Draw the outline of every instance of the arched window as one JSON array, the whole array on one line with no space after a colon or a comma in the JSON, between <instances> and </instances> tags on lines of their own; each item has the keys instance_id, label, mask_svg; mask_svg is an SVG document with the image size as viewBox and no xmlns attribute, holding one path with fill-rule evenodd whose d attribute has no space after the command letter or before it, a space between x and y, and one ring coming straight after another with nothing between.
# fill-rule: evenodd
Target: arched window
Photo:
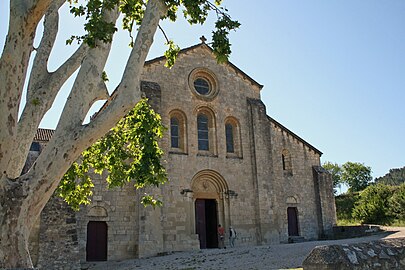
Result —
<instances>
[{"instance_id":1,"label":"arched window","mask_svg":"<svg viewBox=\"0 0 405 270\"><path fill-rule=\"evenodd\" d=\"M235 152L234 145L234 132L232 124L228 123L225 126L226 144L226 152L229 153L233 153Z\"/></svg>"},{"instance_id":2,"label":"arched window","mask_svg":"<svg viewBox=\"0 0 405 270\"><path fill-rule=\"evenodd\" d=\"M211 108L205 106L197 108L196 113L197 126L196 127L197 135L198 155L208 155L213 156L211 155L217 156L216 122L215 115Z\"/></svg>"},{"instance_id":3,"label":"arched window","mask_svg":"<svg viewBox=\"0 0 405 270\"><path fill-rule=\"evenodd\" d=\"M292 176L293 175L292 164L291 155L288 150L284 149L282 152L282 166L284 174L284 175L288 176Z\"/></svg>"},{"instance_id":4,"label":"arched window","mask_svg":"<svg viewBox=\"0 0 405 270\"><path fill-rule=\"evenodd\" d=\"M226 149L226 153L227 157L242 157L242 148L240 131L240 127L239 123L237 119L233 117L227 117L225 120L225 131Z\"/></svg>"},{"instance_id":5,"label":"arched window","mask_svg":"<svg viewBox=\"0 0 405 270\"><path fill-rule=\"evenodd\" d=\"M179 121L176 117L172 117L170 120L170 124L171 140L171 147L174 148L179 148L180 145L179 140Z\"/></svg>"},{"instance_id":6,"label":"arched window","mask_svg":"<svg viewBox=\"0 0 405 270\"><path fill-rule=\"evenodd\" d=\"M209 151L209 122L208 117L204 114L200 113L202 114L198 114L197 119L198 140L198 150L204 150Z\"/></svg>"},{"instance_id":7,"label":"arched window","mask_svg":"<svg viewBox=\"0 0 405 270\"><path fill-rule=\"evenodd\" d=\"M187 151L187 123L185 114L182 111L178 110L174 110L169 113L170 119L170 144L171 152L184 153L188 152Z\"/></svg>"}]
</instances>

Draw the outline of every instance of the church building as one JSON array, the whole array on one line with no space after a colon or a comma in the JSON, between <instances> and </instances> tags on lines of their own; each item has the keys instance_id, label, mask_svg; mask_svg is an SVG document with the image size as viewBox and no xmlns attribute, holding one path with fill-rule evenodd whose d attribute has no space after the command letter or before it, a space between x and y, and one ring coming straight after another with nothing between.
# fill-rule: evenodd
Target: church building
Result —
<instances>
[{"instance_id":1,"label":"church building","mask_svg":"<svg viewBox=\"0 0 405 270\"><path fill-rule=\"evenodd\" d=\"M72 266L94 261L130 259L174 252L218 247L217 226L221 224L227 233L231 225L237 232L236 246L266 245L324 238L328 236L336 222L336 213L331 176L322 168L320 162L321 152L267 114L265 106L261 99L262 86L232 63L218 64L210 47L203 42L181 50L172 69L164 68L165 58L161 57L147 61L144 66L141 87L153 107L161 116L163 124L168 129L160 143L165 153L163 160L170 181L158 188L148 188L148 192L159 195L165 205L155 208L142 206L139 202L144 190L136 190L130 184L122 188L106 190L105 176L96 175L94 180L95 186L91 204L83 207L79 212L73 212L58 198L52 199L45 208L38 223L31 236L33 261L41 269L65 269L67 261ZM39 129L33 144L32 155L44 146L53 131Z\"/></svg>"}]
</instances>

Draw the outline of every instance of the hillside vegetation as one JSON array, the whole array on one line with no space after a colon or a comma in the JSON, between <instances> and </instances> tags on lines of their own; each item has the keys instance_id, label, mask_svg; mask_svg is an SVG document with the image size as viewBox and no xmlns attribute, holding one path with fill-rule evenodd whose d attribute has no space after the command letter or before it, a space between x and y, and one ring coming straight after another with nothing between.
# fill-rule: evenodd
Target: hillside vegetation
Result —
<instances>
[{"instance_id":1,"label":"hillside vegetation","mask_svg":"<svg viewBox=\"0 0 405 270\"><path fill-rule=\"evenodd\" d=\"M335 197L337 211L338 225L372 224L405 226L405 183L398 186L387 185L379 183L380 184L372 184L362 191L344 194Z\"/></svg>"},{"instance_id":2,"label":"hillside vegetation","mask_svg":"<svg viewBox=\"0 0 405 270\"><path fill-rule=\"evenodd\" d=\"M394 186L403 184L405 181L405 166L402 168L398 168L390 169L389 173L381 177L375 179L375 182L387 185L391 185Z\"/></svg>"}]
</instances>

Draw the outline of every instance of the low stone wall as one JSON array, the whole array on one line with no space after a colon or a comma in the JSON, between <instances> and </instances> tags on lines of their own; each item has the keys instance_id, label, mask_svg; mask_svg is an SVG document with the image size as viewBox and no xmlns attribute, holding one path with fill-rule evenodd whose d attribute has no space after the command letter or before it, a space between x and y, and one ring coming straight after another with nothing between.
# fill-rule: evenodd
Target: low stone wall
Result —
<instances>
[{"instance_id":1,"label":"low stone wall","mask_svg":"<svg viewBox=\"0 0 405 270\"><path fill-rule=\"evenodd\" d=\"M343 239L357 237L361 237L370 235L375 234L382 231L378 225L359 225L357 226L334 226L333 225L331 238L334 239Z\"/></svg>"},{"instance_id":2,"label":"low stone wall","mask_svg":"<svg viewBox=\"0 0 405 270\"><path fill-rule=\"evenodd\" d=\"M315 247L304 261L303 266L304 270L355 270L378 269L384 270L387 269L405 269L405 238L393 238L363 243L323 246Z\"/></svg>"}]
</instances>

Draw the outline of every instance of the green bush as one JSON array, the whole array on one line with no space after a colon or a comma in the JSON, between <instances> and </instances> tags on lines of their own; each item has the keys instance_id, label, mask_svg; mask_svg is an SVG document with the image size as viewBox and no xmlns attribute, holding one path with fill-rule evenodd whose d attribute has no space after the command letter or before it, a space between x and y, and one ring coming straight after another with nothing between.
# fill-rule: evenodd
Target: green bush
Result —
<instances>
[{"instance_id":1,"label":"green bush","mask_svg":"<svg viewBox=\"0 0 405 270\"><path fill-rule=\"evenodd\" d=\"M352 220L352 212L354 207L356 203L359 199L359 194L360 193L356 192L355 193L351 193L343 194L340 195L335 197L335 198L337 217L338 220Z\"/></svg>"},{"instance_id":2,"label":"green bush","mask_svg":"<svg viewBox=\"0 0 405 270\"><path fill-rule=\"evenodd\" d=\"M373 185L368 187L360 193L359 198L353 210L353 217L359 220L363 223L382 224L386 224L392 221L393 217L391 213L389 199L390 199L395 188L381 184Z\"/></svg>"},{"instance_id":3,"label":"green bush","mask_svg":"<svg viewBox=\"0 0 405 270\"><path fill-rule=\"evenodd\" d=\"M405 183L404 183L397 188L392 196L389 200L389 204L391 212L394 217L399 220L405 220Z\"/></svg>"}]
</instances>

